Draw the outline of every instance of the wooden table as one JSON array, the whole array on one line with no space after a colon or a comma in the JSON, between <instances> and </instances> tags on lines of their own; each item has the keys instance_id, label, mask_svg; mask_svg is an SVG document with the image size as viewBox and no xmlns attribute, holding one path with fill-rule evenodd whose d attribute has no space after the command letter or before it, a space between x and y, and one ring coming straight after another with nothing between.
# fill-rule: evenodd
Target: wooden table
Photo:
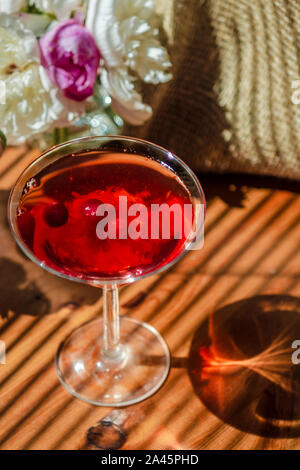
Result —
<instances>
[{"instance_id":1,"label":"wooden table","mask_svg":"<svg viewBox=\"0 0 300 470\"><path fill-rule=\"evenodd\" d=\"M73 328L101 313L101 300L96 289L61 280L45 272L27 259L16 246L9 232L6 219L6 207L9 189L23 169L38 153L22 147L7 150L0 160L1 186L1 222L0 295L1 301L0 338L6 345L6 364L0 365L0 449L98 449L97 424L104 417L120 424L127 435L122 449L300 449L300 365L292 364L292 342L300 338L300 185L267 179L205 176L202 181L208 200L204 250L191 252L169 271L146 279L124 288L121 292L121 313L149 322L162 333L169 345L172 356L172 367L167 381L156 395L142 403L113 413L111 409L94 407L71 397L59 383L53 361L57 346ZM118 446L118 431L111 426L112 445Z\"/></svg>"}]
</instances>

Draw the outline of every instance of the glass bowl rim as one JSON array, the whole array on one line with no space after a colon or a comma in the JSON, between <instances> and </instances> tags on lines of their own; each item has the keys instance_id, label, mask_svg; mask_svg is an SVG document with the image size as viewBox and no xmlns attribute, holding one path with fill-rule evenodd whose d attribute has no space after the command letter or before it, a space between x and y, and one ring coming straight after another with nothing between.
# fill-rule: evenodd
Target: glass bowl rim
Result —
<instances>
[{"instance_id":1,"label":"glass bowl rim","mask_svg":"<svg viewBox=\"0 0 300 470\"><path fill-rule=\"evenodd\" d=\"M199 193L199 198L204 208L204 211L202 224L204 224L205 213L206 209L206 201L203 189L198 179L195 174L191 169L182 159L172 152L157 144L141 139L133 137L121 135L93 135L69 140L51 147L44 151L27 166L21 173L12 187L10 193L8 203L8 221L11 232L17 244L29 259L42 268L51 273L64 279L97 287L109 286L127 284L134 282L152 275L155 275L164 271L171 267L183 257L193 242L191 242L182 250L183 251L168 263L157 269L137 276L103 278L95 276L87 276L83 278L76 277L68 274L62 273L47 265L45 262L38 259L22 239L17 229L16 223L13 219L12 209L16 207L13 203L14 195L25 175L49 154L52 152L63 150L72 144L88 141L105 141L117 140L136 143L140 143L151 147L166 155L170 156L178 162L184 169L195 185Z\"/></svg>"}]
</instances>

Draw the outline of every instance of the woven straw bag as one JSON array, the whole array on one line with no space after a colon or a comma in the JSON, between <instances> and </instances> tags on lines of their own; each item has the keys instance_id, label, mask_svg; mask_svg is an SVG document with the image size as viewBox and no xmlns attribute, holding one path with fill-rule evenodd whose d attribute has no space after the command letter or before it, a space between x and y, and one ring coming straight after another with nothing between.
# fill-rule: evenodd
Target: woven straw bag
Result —
<instances>
[{"instance_id":1,"label":"woven straw bag","mask_svg":"<svg viewBox=\"0 0 300 470\"><path fill-rule=\"evenodd\" d=\"M170 149L188 162L195 170L221 172L243 172L274 175L292 178L300 178L300 0L157 0L158 8L163 15L170 42L174 80L152 91L147 98L153 105L153 118L145 126L128 129L129 133L155 142Z\"/></svg>"}]
</instances>

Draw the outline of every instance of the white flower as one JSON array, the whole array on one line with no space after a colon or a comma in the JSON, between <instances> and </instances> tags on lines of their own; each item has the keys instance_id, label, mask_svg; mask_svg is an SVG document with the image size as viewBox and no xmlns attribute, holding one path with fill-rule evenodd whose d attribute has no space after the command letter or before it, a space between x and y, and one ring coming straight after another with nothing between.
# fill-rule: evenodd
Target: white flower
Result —
<instances>
[{"instance_id":1,"label":"white flower","mask_svg":"<svg viewBox=\"0 0 300 470\"><path fill-rule=\"evenodd\" d=\"M27 30L19 19L7 14L0 14L0 45L1 49L0 60L0 79L5 85L6 92L5 97L5 104L0 104L0 126L7 138L8 144L15 145L23 142L33 134L39 133L57 127L66 126L84 111L84 105L76 103L63 97L61 93L50 81L44 69L40 64L37 40L31 31Z\"/></svg>"},{"instance_id":2,"label":"white flower","mask_svg":"<svg viewBox=\"0 0 300 470\"><path fill-rule=\"evenodd\" d=\"M26 0L0 0L0 13L15 13L20 11L26 4Z\"/></svg>"},{"instance_id":3,"label":"white flower","mask_svg":"<svg viewBox=\"0 0 300 470\"><path fill-rule=\"evenodd\" d=\"M43 12L53 14L57 17L58 20L64 20L70 18L72 11L79 11L84 8L87 0L30 0L32 5L33 3L37 8Z\"/></svg>"},{"instance_id":4,"label":"white flower","mask_svg":"<svg viewBox=\"0 0 300 470\"><path fill-rule=\"evenodd\" d=\"M128 122L135 125L141 124L152 115L151 107L143 103L141 95L137 91L135 85L137 77L144 82L155 84L166 82L173 76L169 73L171 63L167 51L161 44L159 38L160 19L156 13L153 0L90 0L87 14L86 25L94 35L105 63L105 67L102 72L101 77L103 85L112 98L112 103L116 111Z\"/></svg>"},{"instance_id":5,"label":"white flower","mask_svg":"<svg viewBox=\"0 0 300 470\"><path fill-rule=\"evenodd\" d=\"M171 79L171 75L169 71L171 64L167 51L161 44L158 38L160 23L160 19L155 12L153 0L116 0L115 15L118 21L120 34L123 45L123 56L125 60L125 64L132 70L136 72L142 80L148 83L156 84L165 82Z\"/></svg>"}]
</instances>

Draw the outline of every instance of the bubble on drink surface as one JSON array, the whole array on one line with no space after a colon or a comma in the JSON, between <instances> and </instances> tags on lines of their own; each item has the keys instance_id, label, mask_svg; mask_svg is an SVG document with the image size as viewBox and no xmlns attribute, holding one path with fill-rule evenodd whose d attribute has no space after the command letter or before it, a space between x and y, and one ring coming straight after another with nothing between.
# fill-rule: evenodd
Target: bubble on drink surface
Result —
<instances>
[{"instance_id":1,"label":"bubble on drink surface","mask_svg":"<svg viewBox=\"0 0 300 470\"><path fill-rule=\"evenodd\" d=\"M134 275L137 277L142 275L143 274L143 270L139 268L136 268L134 272Z\"/></svg>"},{"instance_id":2,"label":"bubble on drink surface","mask_svg":"<svg viewBox=\"0 0 300 470\"><path fill-rule=\"evenodd\" d=\"M63 203L52 203L47 206L44 210L43 217L45 221L50 227L57 228L63 226L67 221L69 216L68 211L66 207Z\"/></svg>"},{"instance_id":3,"label":"bubble on drink surface","mask_svg":"<svg viewBox=\"0 0 300 470\"><path fill-rule=\"evenodd\" d=\"M84 215L93 217L97 215L97 210L100 205L103 204L101 200L94 198L92 198L85 201L81 204L81 210Z\"/></svg>"},{"instance_id":4,"label":"bubble on drink surface","mask_svg":"<svg viewBox=\"0 0 300 470\"><path fill-rule=\"evenodd\" d=\"M36 188L39 184L37 178L31 178L27 183L26 185L28 189Z\"/></svg>"},{"instance_id":5,"label":"bubble on drink surface","mask_svg":"<svg viewBox=\"0 0 300 470\"><path fill-rule=\"evenodd\" d=\"M33 177L28 180L23 189L22 195L26 195L27 194L34 189L39 186L39 182L37 178L35 177Z\"/></svg>"},{"instance_id":6,"label":"bubble on drink surface","mask_svg":"<svg viewBox=\"0 0 300 470\"><path fill-rule=\"evenodd\" d=\"M16 214L18 218L19 217L23 214L25 213L24 209L23 209L19 207L18 206Z\"/></svg>"}]
</instances>

